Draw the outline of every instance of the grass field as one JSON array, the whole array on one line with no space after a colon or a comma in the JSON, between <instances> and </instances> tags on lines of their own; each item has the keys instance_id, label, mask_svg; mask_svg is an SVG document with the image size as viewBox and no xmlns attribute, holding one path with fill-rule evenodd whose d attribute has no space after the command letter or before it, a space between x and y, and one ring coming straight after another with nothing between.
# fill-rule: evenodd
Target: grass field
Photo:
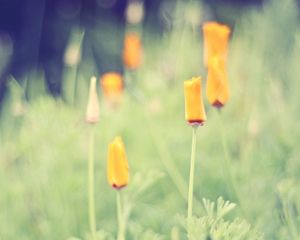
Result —
<instances>
[{"instance_id":1,"label":"grass field","mask_svg":"<svg viewBox=\"0 0 300 240\"><path fill-rule=\"evenodd\" d=\"M143 64L137 71L125 73L126 87L121 105L115 109L110 109L99 87L100 101L100 121L95 127L96 144L95 149L95 190L98 239L116 239L117 225L115 191L106 181L106 164L108 143L117 135L122 135L125 144L130 168L130 181L124 192L125 209L130 214L127 224L127 239L138 240L187 239L186 227L191 229L190 240L223 239L229 240L250 239L276 239L281 240L300 239L300 132L299 69L300 35L298 10L293 0L273 0L261 9L250 9L236 21L230 43L228 67L231 97L227 105L219 112L208 104L204 93L207 122L197 133L196 165L194 189L194 218L190 226L185 226L192 131L184 119L183 81L194 76L201 75L205 86L206 71L203 65L203 48L201 26L196 20L203 13L192 5L178 2L177 13L181 18L175 22L172 31L164 33L161 38L146 31L143 36L144 58ZM64 82L64 101L51 98L45 91L43 74L39 71L29 74L26 87L11 80L9 86L10 92L4 103L0 125L0 240L24 240L89 239L87 170L89 126L85 121L88 87L93 65L93 59L82 59L82 66L78 72L74 98L74 74L77 66L66 66ZM235 208L231 205L221 208L222 202L219 198L219 211L213 213L208 202L202 202L203 197L215 203L219 197L237 204ZM23 97L26 92L29 100L25 102Z\"/></svg>"}]
</instances>

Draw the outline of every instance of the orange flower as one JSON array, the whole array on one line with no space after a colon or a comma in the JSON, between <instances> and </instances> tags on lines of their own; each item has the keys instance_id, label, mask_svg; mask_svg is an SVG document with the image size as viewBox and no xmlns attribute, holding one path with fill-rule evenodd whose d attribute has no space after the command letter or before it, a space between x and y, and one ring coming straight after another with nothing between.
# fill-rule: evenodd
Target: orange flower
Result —
<instances>
[{"instance_id":1,"label":"orange flower","mask_svg":"<svg viewBox=\"0 0 300 240\"><path fill-rule=\"evenodd\" d=\"M141 65L142 59L142 45L141 40L138 34L137 34L133 32L131 33L127 33L125 37L124 43L123 56L123 60L124 64L127 68L132 70L136 69Z\"/></svg>"},{"instance_id":2,"label":"orange flower","mask_svg":"<svg viewBox=\"0 0 300 240\"><path fill-rule=\"evenodd\" d=\"M185 118L188 123L192 125L198 126L199 125L203 125L206 120L206 115L203 103L201 89L201 78L199 77L194 77L190 80L186 80L184 83L185 106Z\"/></svg>"},{"instance_id":3,"label":"orange flower","mask_svg":"<svg viewBox=\"0 0 300 240\"><path fill-rule=\"evenodd\" d=\"M208 65L208 72L206 88L206 92L208 99L209 102L214 106L218 108L223 107L226 102L228 101L229 97L229 89L227 75L224 62L219 58L215 57L210 60L210 61Z\"/></svg>"},{"instance_id":4,"label":"orange flower","mask_svg":"<svg viewBox=\"0 0 300 240\"><path fill-rule=\"evenodd\" d=\"M211 57L218 56L220 56L226 64L227 57L228 43L230 32L230 28L226 25L221 24L216 22L206 22L208 23L204 23L203 27L204 37L204 62L205 66L207 66L209 62Z\"/></svg>"},{"instance_id":5,"label":"orange flower","mask_svg":"<svg viewBox=\"0 0 300 240\"><path fill-rule=\"evenodd\" d=\"M86 115L86 121L91 124L96 123L99 121L99 108L98 97L96 87L97 78L93 76L90 81L89 98L87 106Z\"/></svg>"},{"instance_id":6,"label":"orange flower","mask_svg":"<svg viewBox=\"0 0 300 240\"><path fill-rule=\"evenodd\" d=\"M117 136L109 146L108 153L107 175L109 184L113 187L117 189L120 189L124 187L128 184L129 180L129 168L126 156L125 147L123 142L120 136Z\"/></svg>"},{"instance_id":7,"label":"orange flower","mask_svg":"<svg viewBox=\"0 0 300 240\"><path fill-rule=\"evenodd\" d=\"M104 94L109 100L114 100L112 101L119 99L119 98L122 94L123 90L123 79L121 75L119 73L115 72L110 72L103 74L101 78L101 84Z\"/></svg>"}]
</instances>

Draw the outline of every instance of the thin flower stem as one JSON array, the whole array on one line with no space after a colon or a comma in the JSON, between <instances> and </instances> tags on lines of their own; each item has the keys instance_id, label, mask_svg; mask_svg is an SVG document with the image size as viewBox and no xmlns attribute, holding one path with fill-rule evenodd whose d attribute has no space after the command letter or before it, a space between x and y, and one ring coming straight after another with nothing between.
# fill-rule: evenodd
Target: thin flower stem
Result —
<instances>
[{"instance_id":1,"label":"thin flower stem","mask_svg":"<svg viewBox=\"0 0 300 240\"><path fill-rule=\"evenodd\" d=\"M150 136L151 136L155 146L157 150L162 163L171 179L178 190L178 191L187 202L187 190L186 183L180 172L174 162L170 153L163 140L163 137L158 133L160 133L158 129L156 129L156 126L152 124L149 114L145 114L149 129Z\"/></svg>"},{"instance_id":2,"label":"thin flower stem","mask_svg":"<svg viewBox=\"0 0 300 240\"><path fill-rule=\"evenodd\" d=\"M221 112L219 109L217 114L219 119L219 121L220 133L222 142L222 146L224 154L224 156L223 161L225 174L228 181L227 183L231 193L235 198L243 214L244 216L245 214L245 213L241 204L240 198L237 192L234 179L231 171L230 164L230 160L227 142L226 142L224 130L223 123L221 116Z\"/></svg>"},{"instance_id":3,"label":"thin flower stem","mask_svg":"<svg viewBox=\"0 0 300 240\"><path fill-rule=\"evenodd\" d=\"M90 129L89 144L89 152L88 171L88 195L89 215L89 221L91 234L92 240L96 240L96 223L95 208L94 189L94 137L94 128L92 125Z\"/></svg>"},{"instance_id":4,"label":"thin flower stem","mask_svg":"<svg viewBox=\"0 0 300 240\"><path fill-rule=\"evenodd\" d=\"M117 209L118 227L118 233L117 240L125 240L125 231L124 214L122 206L121 191L122 190L117 190L116 201L117 199Z\"/></svg>"},{"instance_id":5,"label":"thin flower stem","mask_svg":"<svg viewBox=\"0 0 300 240\"><path fill-rule=\"evenodd\" d=\"M172 158L172 155L165 142L163 137L162 136L160 131L155 124L151 123L153 122L148 112L144 111L145 120L149 129L149 133L152 140L162 163L163 164L165 169L171 180L177 189L179 193L185 201L186 203L188 200L188 194L187 196L188 189L186 180L183 177L178 167L174 162ZM196 211L200 210L200 202L196 199L194 199L194 203L196 203L195 208ZM146 102L143 103L146 104ZM144 107L143 110L145 110Z\"/></svg>"},{"instance_id":6,"label":"thin flower stem","mask_svg":"<svg viewBox=\"0 0 300 240\"><path fill-rule=\"evenodd\" d=\"M196 136L197 126L195 126L193 127L192 138L192 148L191 152L190 171L189 180L188 199L188 210L187 215L188 223L189 223L192 217L193 201L193 190L194 180L195 162L196 143Z\"/></svg>"}]
</instances>

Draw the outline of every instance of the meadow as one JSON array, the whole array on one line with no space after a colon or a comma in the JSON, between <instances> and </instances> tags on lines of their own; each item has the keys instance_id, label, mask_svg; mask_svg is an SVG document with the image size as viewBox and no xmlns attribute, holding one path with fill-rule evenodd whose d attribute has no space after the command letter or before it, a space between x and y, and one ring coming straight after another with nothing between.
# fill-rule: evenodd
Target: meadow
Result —
<instances>
[{"instance_id":1,"label":"meadow","mask_svg":"<svg viewBox=\"0 0 300 240\"><path fill-rule=\"evenodd\" d=\"M159 36L149 32L143 32L143 63L136 71L125 71L124 77L126 84L119 107L112 108L106 101L99 84L100 120L95 126L95 191L97 240L115 240L118 226L116 211L116 191L107 182L107 157L108 145L116 135L122 136L126 149L130 170L130 180L128 186L122 190L124 194L124 210L128 215L126 240L177 240L187 239L187 227L191 229L190 240L295 239L300 239L300 150L299 146L300 138L299 64L300 38L298 9L294 0L274 0L267 3L260 9L249 9L236 20L229 43L228 72L230 99L221 110L221 114L209 104L203 91L207 120L197 131L196 165L194 184L194 217L189 227L185 223L186 217L192 131L184 119L184 104L183 81L195 76L201 76L204 87L207 73L203 63L203 39L200 21L204 13L196 2L177 1L172 29ZM3 105L0 123L0 240L50 240L63 239L67 240L90 239L88 212L88 143L90 127L85 121L85 117L90 77L94 70L94 60L88 56L79 63L66 65L64 72L64 96L60 99L54 99L46 93L43 72L39 70L29 74L28 79L21 84L11 77L8 94ZM69 45L80 50L81 35L75 32Z\"/></svg>"}]
</instances>

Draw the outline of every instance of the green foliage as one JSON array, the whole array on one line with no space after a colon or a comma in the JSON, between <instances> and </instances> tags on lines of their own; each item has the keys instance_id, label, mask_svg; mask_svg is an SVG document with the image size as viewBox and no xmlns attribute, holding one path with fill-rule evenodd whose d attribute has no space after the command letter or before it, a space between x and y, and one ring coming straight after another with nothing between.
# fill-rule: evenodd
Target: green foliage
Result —
<instances>
[{"instance_id":1,"label":"green foliage","mask_svg":"<svg viewBox=\"0 0 300 240\"><path fill-rule=\"evenodd\" d=\"M300 237L300 217L299 213L300 209L300 192L299 183L294 180L296 179L292 179L284 179L278 183L277 187L279 200L279 218L281 219L281 223L279 232L282 237L288 236L292 239L296 239Z\"/></svg>"},{"instance_id":2,"label":"green foliage","mask_svg":"<svg viewBox=\"0 0 300 240\"><path fill-rule=\"evenodd\" d=\"M206 199L203 199L203 203L206 214L205 216L198 218L194 217L191 221L185 224L188 231L188 238L192 240L262 240L263 238L259 233L251 229L249 224L244 220L237 218L230 221L225 220L224 217L235 208L235 204L228 201L224 201L221 197L217 199L217 204Z\"/></svg>"},{"instance_id":3,"label":"green foliage","mask_svg":"<svg viewBox=\"0 0 300 240\"><path fill-rule=\"evenodd\" d=\"M154 232L150 229L144 228L140 225L137 223L133 224L131 224L130 228L129 226L129 231L132 236L132 238L130 239L137 240L141 239L146 240L164 240L165 238L161 235Z\"/></svg>"}]
</instances>

